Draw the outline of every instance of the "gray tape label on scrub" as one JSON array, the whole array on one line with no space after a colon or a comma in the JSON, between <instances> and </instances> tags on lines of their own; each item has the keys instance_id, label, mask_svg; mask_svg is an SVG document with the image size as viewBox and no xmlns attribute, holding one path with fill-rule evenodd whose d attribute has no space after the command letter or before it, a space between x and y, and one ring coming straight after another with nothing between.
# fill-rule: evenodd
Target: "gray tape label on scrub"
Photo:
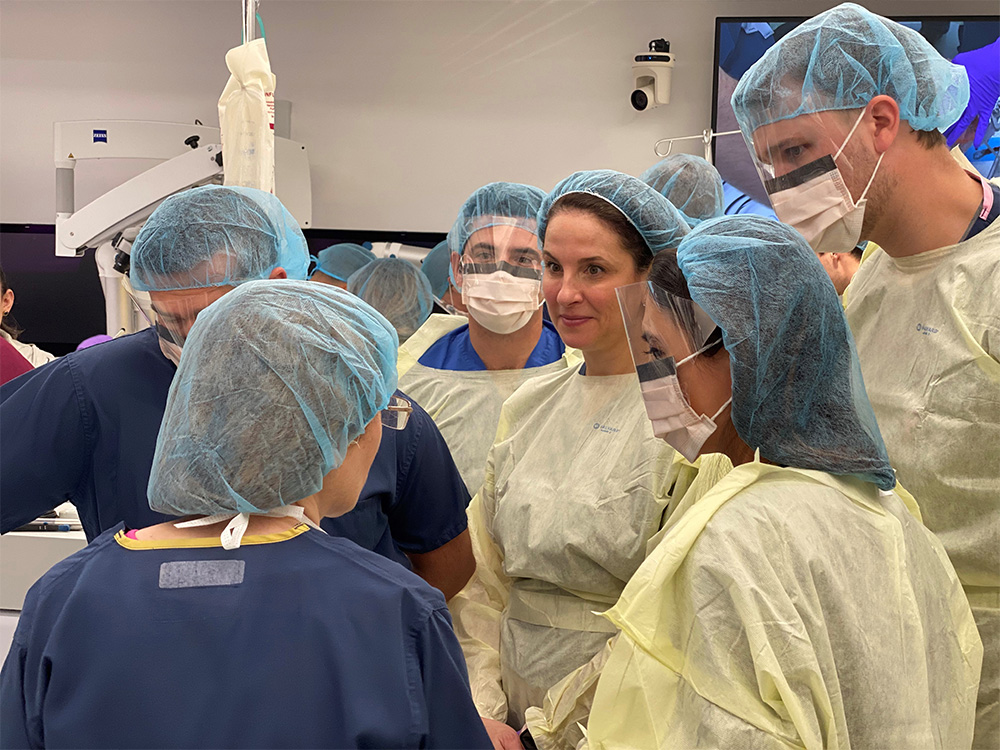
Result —
<instances>
[{"instance_id":1,"label":"gray tape label on scrub","mask_svg":"<svg viewBox=\"0 0 1000 750\"><path fill-rule=\"evenodd\" d=\"M159 576L159 589L169 589L239 585L244 581L245 560L209 560L207 561L189 561L167 562L161 564Z\"/></svg>"}]
</instances>

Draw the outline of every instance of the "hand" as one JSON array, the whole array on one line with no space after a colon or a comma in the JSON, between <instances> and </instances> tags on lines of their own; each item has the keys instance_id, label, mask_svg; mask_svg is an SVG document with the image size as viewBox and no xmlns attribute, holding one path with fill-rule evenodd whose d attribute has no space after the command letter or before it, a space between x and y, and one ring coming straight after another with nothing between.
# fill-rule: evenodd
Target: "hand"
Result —
<instances>
[{"instance_id":1,"label":"hand","mask_svg":"<svg viewBox=\"0 0 1000 750\"><path fill-rule=\"evenodd\" d=\"M953 147L962 137L975 120L979 118L973 143L978 148L984 140L994 110L1000 97L1000 40L985 47L956 55L953 59L953 63L962 65L966 68L970 85L970 99L967 107L958 121L945 132L949 147Z\"/></svg>"},{"instance_id":2,"label":"hand","mask_svg":"<svg viewBox=\"0 0 1000 750\"><path fill-rule=\"evenodd\" d=\"M505 723L483 717L481 717L488 734L494 746L495 750L524 750L516 731Z\"/></svg>"}]
</instances>

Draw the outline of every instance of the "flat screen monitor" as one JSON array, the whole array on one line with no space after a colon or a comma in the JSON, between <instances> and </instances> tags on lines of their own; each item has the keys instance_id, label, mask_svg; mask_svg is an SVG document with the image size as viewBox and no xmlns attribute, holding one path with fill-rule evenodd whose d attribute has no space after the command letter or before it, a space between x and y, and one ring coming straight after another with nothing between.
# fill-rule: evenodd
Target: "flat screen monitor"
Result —
<instances>
[{"instance_id":1,"label":"flat screen monitor","mask_svg":"<svg viewBox=\"0 0 1000 750\"><path fill-rule=\"evenodd\" d=\"M28 343L32 343L53 354L62 355L74 350L82 340L106 331L105 303L93 251L89 249L82 257L56 257L54 226L2 224L0 228L0 265L15 296L11 317L23 331L19 338Z\"/></svg>"},{"instance_id":2,"label":"flat screen monitor","mask_svg":"<svg viewBox=\"0 0 1000 750\"><path fill-rule=\"evenodd\" d=\"M716 69L712 124L714 132L739 130L730 101L737 82L750 66L781 38L808 18L804 17L719 17L716 21L715 56ZM893 19L921 33L945 58L952 59L957 53L981 48L996 41L1000 33L1000 16L906 16ZM739 135L717 137L714 146L714 162L727 185L727 206L732 204L733 196L743 193L755 201L769 205L744 139ZM997 158L1000 151L1000 133L996 132L980 147L966 149L966 155L980 173L990 178L1000 176L1000 165Z\"/></svg>"}]
</instances>

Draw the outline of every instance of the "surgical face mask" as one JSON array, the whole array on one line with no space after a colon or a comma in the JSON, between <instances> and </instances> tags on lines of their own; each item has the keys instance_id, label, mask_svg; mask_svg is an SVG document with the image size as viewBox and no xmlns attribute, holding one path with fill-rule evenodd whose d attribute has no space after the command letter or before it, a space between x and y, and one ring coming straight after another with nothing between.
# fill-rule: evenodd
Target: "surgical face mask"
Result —
<instances>
[{"instance_id":1,"label":"surgical face mask","mask_svg":"<svg viewBox=\"0 0 1000 750\"><path fill-rule=\"evenodd\" d=\"M689 461L693 462L700 453L703 445L717 429L715 420L732 401L731 397L710 417L697 413L685 398L676 374L677 368L718 343L717 340L674 364L672 357L641 365L637 367L644 404L655 436L664 440ZM664 368L670 371L664 375ZM655 373L659 376L651 377Z\"/></svg>"},{"instance_id":2,"label":"surgical face mask","mask_svg":"<svg viewBox=\"0 0 1000 750\"><path fill-rule=\"evenodd\" d=\"M854 201L836 162L863 118L862 112L836 154L809 163L787 174L765 181L764 185L778 218L801 233L817 253L850 252L860 241L867 195L883 158L884 152L879 157L870 179L858 201Z\"/></svg>"},{"instance_id":3,"label":"surgical face mask","mask_svg":"<svg viewBox=\"0 0 1000 750\"><path fill-rule=\"evenodd\" d=\"M472 318L486 329L501 335L513 333L525 326L541 305L540 284L539 279L512 276L508 272L499 270L488 274L464 274L462 286L462 298Z\"/></svg>"}]
</instances>

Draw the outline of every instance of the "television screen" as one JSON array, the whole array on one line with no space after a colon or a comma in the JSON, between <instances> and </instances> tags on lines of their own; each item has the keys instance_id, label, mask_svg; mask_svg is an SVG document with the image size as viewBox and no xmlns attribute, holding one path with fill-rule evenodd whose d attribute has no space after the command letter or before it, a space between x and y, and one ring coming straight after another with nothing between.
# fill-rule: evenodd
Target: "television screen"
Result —
<instances>
[{"instance_id":1,"label":"television screen","mask_svg":"<svg viewBox=\"0 0 1000 750\"><path fill-rule=\"evenodd\" d=\"M1 224L0 229L0 264L15 298L10 316L23 331L19 337L22 341L35 344L53 354L62 355L74 350L79 343L90 336L106 332L105 303L93 251L87 251L82 257L56 257L54 227L50 225L25 225Z\"/></svg>"},{"instance_id":2,"label":"television screen","mask_svg":"<svg viewBox=\"0 0 1000 750\"><path fill-rule=\"evenodd\" d=\"M741 18L719 17L716 22L716 75L712 127L717 133L739 129L730 102L737 82L750 66L781 38L807 19L803 17L759 18ZM714 148L715 163L726 184L727 213L748 212L771 214L769 204L742 135L716 137ZM978 16L898 17L894 19L920 33L944 56L951 60L958 53L978 49L994 42L1000 37L1000 17ZM964 148L966 155L980 173L989 178L1000 176L1000 165L997 158L1000 151L1000 134L995 110L991 129L993 133L980 148Z\"/></svg>"}]
</instances>

